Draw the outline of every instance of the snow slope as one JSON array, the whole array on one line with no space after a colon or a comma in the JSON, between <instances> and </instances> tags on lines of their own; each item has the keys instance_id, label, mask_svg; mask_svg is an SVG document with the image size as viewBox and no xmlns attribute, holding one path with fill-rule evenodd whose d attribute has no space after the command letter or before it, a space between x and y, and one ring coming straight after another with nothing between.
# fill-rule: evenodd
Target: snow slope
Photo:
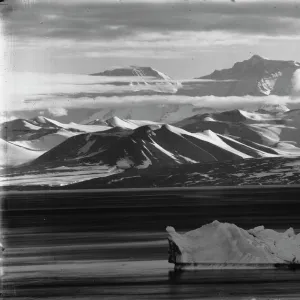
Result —
<instances>
[{"instance_id":1,"label":"snow slope","mask_svg":"<svg viewBox=\"0 0 300 300\"><path fill-rule=\"evenodd\" d=\"M43 124L53 124L51 125L57 128L73 131L84 132L91 132L102 131L110 129L110 127L109 126L97 125L87 125L79 124L72 122L65 124L52 119L46 118L44 117L39 117L40 120L42 118L43 122L41 122L37 123L41 126L43 126Z\"/></svg>"},{"instance_id":2,"label":"snow slope","mask_svg":"<svg viewBox=\"0 0 300 300\"><path fill-rule=\"evenodd\" d=\"M52 133L39 137L41 138L30 140L25 140L11 141L10 143L27 149L32 150L47 151L58 145L70 137L71 137L77 134L78 133L68 131L63 129L61 129L54 133Z\"/></svg>"},{"instance_id":3,"label":"snow slope","mask_svg":"<svg viewBox=\"0 0 300 300\"><path fill-rule=\"evenodd\" d=\"M168 237L171 247L169 262L176 263L214 263L223 264L227 263L252 264L300 263L300 234L296 235L292 227L283 233L280 233L270 229L265 229L263 225L247 231L233 224L225 223L215 222L205 225L198 229L182 234L177 233L173 227L167 227Z\"/></svg>"},{"instance_id":4,"label":"snow slope","mask_svg":"<svg viewBox=\"0 0 300 300\"><path fill-rule=\"evenodd\" d=\"M160 123L151 121L143 120L136 120L126 119L122 119L118 117L115 116L111 118L106 120L105 123L111 127L119 127L125 129L135 129L141 126L148 125L156 125L158 126L162 124Z\"/></svg>"},{"instance_id":5,"label":"snow slope","mask_svg":"<svg viewBox=\"0 0 300 300\"><path fill-rule=\"evenodd\" d=\"M21 164L26 163L35 159L44 153L44 151L35 151L23 148L6 141L2 139L0 139L0 167L5 167L16 166Z\"/></svg>"},{"instance_id":6,"label":"snow slope","mask_svg":"<svg viewBox=\"0 0 300 300\"><path fill-rule=\"evenodd\" d=\"M267 113L249 112L242 110L235 110L216 113L197 115L193 116L176 123L174 125L191 132L201 132L205 130L211 130L215 133L240 139L247 143L252 142L274 148L276 151L285 148L287 153L290 149L292 154L297 150L299 153L300 141L300 136L299 132L300 128L300 110L294 110L278 113L280 114Z\"/></svg>"},{"instance_id":7,"label":"snow slope","mask_svg":"<svg viewBox=\"0 0 300 300\"><path fill-rule=\"evenodd\" d=\"M16 140L23 137L29 138L32 136L38 135L41 131L43 134L47 131L48 132L54 132L55 128L52 126L48 127L46 131L38 124L29 120L21 119L16 119L11 121L10 121L0 124L0 132L1 138L5 139L6 140Z\"/></svg>"},{"instance_id":8,"label":"snow slope","mask_svg":"<svg viewBox=\"0 0 300 300\"><path fill-rule=\"evenodd\" d=\"M290 110L286 105L280 104L265 104L261 106L260 106L257 112L261 113L265 113L278 114L288 112Z\"/></svg>"}]
</instances>

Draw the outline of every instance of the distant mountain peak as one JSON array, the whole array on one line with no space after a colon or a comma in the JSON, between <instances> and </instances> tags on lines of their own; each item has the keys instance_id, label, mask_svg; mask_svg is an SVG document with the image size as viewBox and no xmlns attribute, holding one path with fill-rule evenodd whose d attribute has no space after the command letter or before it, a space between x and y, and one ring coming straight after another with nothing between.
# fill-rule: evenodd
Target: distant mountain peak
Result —
<instances>
[{"instance_id":1,"label":"distant mountain peak","mask_svg":"<svg viewBox=\"0 0 300 300\"><path fill-rule=\"evenodd\" d=\"M265 104L261 106L260 106L257 112L268 113L284 113L290 111L290 110L286 105L280 104Z\"/></svg>"},{"instance_id":2,"label":"distant mountain peak","mask_svg":"<svg viewBox=\"0 0 300 300\"><path fill-rule=\"evenodd\" d=\"M251 61L260 61L267 60L267 59L257 54L255 54L248 60Z\"/></svg>"},{"instance_id":3,"label":"distant mountain peak","mask_svg":"<svg viewBox=\"0 0 300 300\"><path fill-rule=\"evenodd\" d=\"M255 54L249 59L262 59L260 60L264 59L266 59L261 56L257 54Z\"/></svg>"},{"instance_id":4,"label":"distant mountain peak","mask_svg":"<svg viewBox=\"0 0 300 300\"><path fill-rule=\"evenodd\" d=\"M109 76L116 77L120 76L121 77L131 77L136 76L153 77L159 79L164 79L169 78L168 76L161 72L151 67L147 66L143 66L131 65L132 66L124 67L119 67L108 70L106 70L102 72L90 74L92 76Z\"/></svg>"},{"instance_id":5,"label":"distant mountain peak","mask_svg":"<svg viewBox=\"0 0 300 300\"><path fill-rule=\"evenodd\" d=\"M240 94L255 95L260 96L273 94L282 96L285 95L290 95L293 86L292 82L295 70L300 69L300 63L293 61L278 60L268 59L256 54L246 60L238 62L236 62L232 67L227 69L217 70L210 74L197 79L205 79L223 81L234 81L228 91L229 91L230 95Z\"/></svg>"}]
</instances>

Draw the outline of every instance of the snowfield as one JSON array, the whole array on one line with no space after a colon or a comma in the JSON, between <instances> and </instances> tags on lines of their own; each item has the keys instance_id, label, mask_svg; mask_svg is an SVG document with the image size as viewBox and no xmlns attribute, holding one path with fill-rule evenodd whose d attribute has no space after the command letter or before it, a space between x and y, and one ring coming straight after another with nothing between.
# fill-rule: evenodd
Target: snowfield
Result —
<instances>
[{"instance_id":1,"label":"snowfield","mask_svg":"<svg viewBox=\"0 0 300 300\"><path fill-rule=\"evenodd\" d=\"M260 266L267 267L263 264L300 264L300 234L296 235L293 229L291 228L282 233L269 229L265 229L263 225L249 230L245 230L233 224L225 223L215 221L195 230L182 234L177 233L173 227L167 227L168 237L170 244L170 252L169 262L176 264L219 264L222 269L222 265L233 264L232 267L235 268L235 264L244 264L245 268L250 264L254 264L258 269Z\"/></svg>"},{"instance_id":2,"label":"snowfield","mask_svg":"<svg viewBox=\"0 0 300 300\"><path fill-rule=\"evenodd\" d=\"M45 151L35 151L27 149L24 148L17 145L15 145L2 139L0 139L0 167L14 166L29 162L35 159L45 153Z\"/></svg>"}]
</instances>

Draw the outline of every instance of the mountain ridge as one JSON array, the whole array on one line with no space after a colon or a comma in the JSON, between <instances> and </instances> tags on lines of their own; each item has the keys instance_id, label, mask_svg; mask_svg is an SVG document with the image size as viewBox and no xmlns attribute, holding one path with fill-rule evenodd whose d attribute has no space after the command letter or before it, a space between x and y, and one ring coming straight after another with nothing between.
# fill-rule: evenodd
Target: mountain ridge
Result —
<instances>
[{"instance_id":1,"label":"mountain ridge","mask_svg":"<svg viewBox=\"0 0 300 300\"><path fill-rule=\"evenodd\" d=\"M293 85L293 77L296 70L300 69L300 63L294 61L272 60L264 58L258 55L253 55L251 58L240 62L236 62L231 68L226 69L216 70L210 74L195 78L198 79L204 79L224 81L233 80L236 82L230 84L229 95L240 94L244 89L244 94L255 95L259 96L264 95L289 95L292 93Z\"/></svg>"}]
</instances>

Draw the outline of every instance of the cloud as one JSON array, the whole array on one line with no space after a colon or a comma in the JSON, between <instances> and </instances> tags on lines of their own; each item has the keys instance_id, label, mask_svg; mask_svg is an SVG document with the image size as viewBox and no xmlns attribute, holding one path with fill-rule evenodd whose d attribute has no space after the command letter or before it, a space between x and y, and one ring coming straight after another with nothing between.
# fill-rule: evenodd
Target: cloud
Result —
<instances>
[{"instance_id":1,"label":"cloud","mask_svg":"<svg viewBox=\"0 0 300 300\"><path fill-rule=\"evenodd\" d=\"M216 30L222 30L226 32L235 32L243 34L290 35L297 35L299 26L300 5L291 1L278 2L266 1L238 1L234 4L229 1L132 1L121 1L86 1L82 2L66 1L59 1L55 2L43 1L31 6L28 10L17 11L10 16L11 20L7 26L9 31L16 36L36 38L40 37L82 40L107 40L120 39L126 36L132 36L144 32L161 32L170 33L174 31L199 31L210 32ZM67 2L78 5L66 5Z\"/></svg>"},{"instance_id":2,"label":"cloud","mask_svg":"<svg viewBox=\"0 0 300 300\"><path fill-rule=\"evenodd\" d=\"M48 110L49 114L55 117L59 117L68 115L68 113L67 109L66 109L62 107L51 107L53 108L48 108Z\"/></svg>"},{"instance_id":3,"label":"cloud","mask_svg":"<svg viewBox=\"0 0 300 300\"><path fill-rule=\"evenodd\" d=\"M115 85L114 82L118 82L120 83L124 82L129 83L131 80L143 82L143 78L133 77L115 77L95 76L71 74L51 74L41 73L19 72L6 73L6 85L4 89L5 106L13 108L15 106L15 102L24 102L24 100L31 100L46 99L55 97L59 98L63 95L90 94L112 93L119 94L132 91L132 88L128 84L124 85ZM143 89L142 85L139 89ZM31 105L35 105L33 101Z\"/></svg>"},{"instance_id":4,"label":"cloud","mask_svg":"<svg viewBox=\"0 0 300 300\"><path fill-rule=\"evenodd\" d=\"M254 45L263 42L270 37L250 36L241 36L237 34L218 31L212 31L209 35L205 32L189 31L176 31L168 33L148 32L136 34L136 36L128 37L124 37L122 41L116 40L104 41L100 39L98 40L85 41L84 43L78 43L68 39L62 40L61 39L47 40L43 41L43 38L33 39L15 39L15 47L21 49L46 51L50 48L60 51L60 57L76 57L80 58L85 57L89 58L118 57L137 57L141 58L158 57L166 59L181 57L190 57L191 55L200 53L206 51L213 51L213 49L221 46L223 47L235 45ZM63 51L67 49L72 49L72 51ZM299 36L296 37L300 40Z\"/></svg>"},{"instance_id":5,"label":"cloud","mask_svg":"<svg viewBox=\"0 0 300 300\"><path fill-rule=\"evenodd\" d=\"M89 59L116 58L143 58L147 59L151 58L156 59L158 58L167 60L179 58L188 58L201 55L201 53L210 52L210 53L223 51L225 47L231 48L236 46L263 47L270 45L274 46L274 42L282 44L286 42L300 43L300 35L288 36L281 35L277 37L262 35L241 35L237 33L230 33L216 30L209 33L193 31L174 31L169 33L157 32L148 32L140 33L130 37L125 37L121 40L115 40L105 41L100 39L98 40L85 41L81 43L68 39L49 39L37 38L15 39L14 47L22 50L46 52L51 48L56 54L56 56L62 59L81 59L85 58Z\"/></svg>"},{"instance_id":6,"label":"cloud","mask_svg":"<svg viewBox=\"0 0 300 300\"><path fill-rule=\"evenodd\" d=\"M225 52L235 52L237 46L244 54L246 46L258 49L262 49L269 54L269 50L272 46L282 53L276 46L284 44L286 40L290 41L290 48L296 48L300 41L299 33L300 29L300 8L296 1L258 1L237 0L235 4L228 0L217 1L213 0L200 1L186 0L166 0L138 1L122 0L52 1L46 0L32 1L30 6L20 5L20 1L15 0L14 10L10 13L5 22L6 34L14 37L7 40L13 40L12 46L15 51L10 53L16 57L14 65L15 69L33 69L61 70L65 68L72 70L83 70L82 65L87 68L98 60L112 61L116 59L141 60L157 59L170 61L172 59L197 57L200 59L203 52L212 51L211 58L218 50L220 57L225 57ZM22 61L21 56L28 56L27 63ZM28 62L37 61L36 67Z\"/></svg>"},{"instance_id":7,"label":"cloud","mask_svg":"<svg viewBox=\"0 0 300 300\"><path fill-rule=\"evenodd\" d=\"M99 109L106 108L136 106L142 106L152 104L191 104L197 107L208 107L227 110L228 109L253 109L265 104L287 104L291 103L296 104L300 103L300 97L293 99L287 96L283 97L279 96L270 96L260 97L246 96L240 97L234 96L224 97L208 96L194 97L179 95L141 95L137 96L110 96L112 97L99 96L94 98L90 97L80 97L75 99L67 97L50 97L43 99L33 100L29 103L24 104L14 108L16 110L32 110L33 106L31 105L34 103L34 110L51 109L56 109L58 106L66 109L85 108Z\"/></svg>"},{"instance_id":8,"label":"cloud","mask_svg":"<svg viewBox=\"0 0 300 300\"><path fill-rule=\"evenodd\" d=\"M293 97L285 96L286 97L275 96L255 97L251 96L237 97L233 96L227 97L205 96L197 97L182 95L171 94L141 95L129 95L125 93L133 90L129 85L121 85L122 81L128 83L129 79L137 80L137 77L109 77L65 74L46 74L24 73L13 73L7 78L6 95L5 107L6 113L2 112L2 119L6 116L13 118L21 112L46 111L54 117L59 117L68 115L68 111L74 109L96 109L135 106L142 106L152 104L190 104L200 107L208 107L225 110L234 109L254 109L265 104L300 104L300 71L297 71L293 79L294 89ZM118 81L120 85L112 84Z\"/></svg>"},{"instance_id":9,"label":"cloud","mask_svg":"<svg viewBox=\"0 0 300 300\"><path fill-rule=\"evenodd\" d=\"M6 122L13 120L17 118L16 116L9 113L0 112L0 124Z\"/></svg>"}]
</instances>

